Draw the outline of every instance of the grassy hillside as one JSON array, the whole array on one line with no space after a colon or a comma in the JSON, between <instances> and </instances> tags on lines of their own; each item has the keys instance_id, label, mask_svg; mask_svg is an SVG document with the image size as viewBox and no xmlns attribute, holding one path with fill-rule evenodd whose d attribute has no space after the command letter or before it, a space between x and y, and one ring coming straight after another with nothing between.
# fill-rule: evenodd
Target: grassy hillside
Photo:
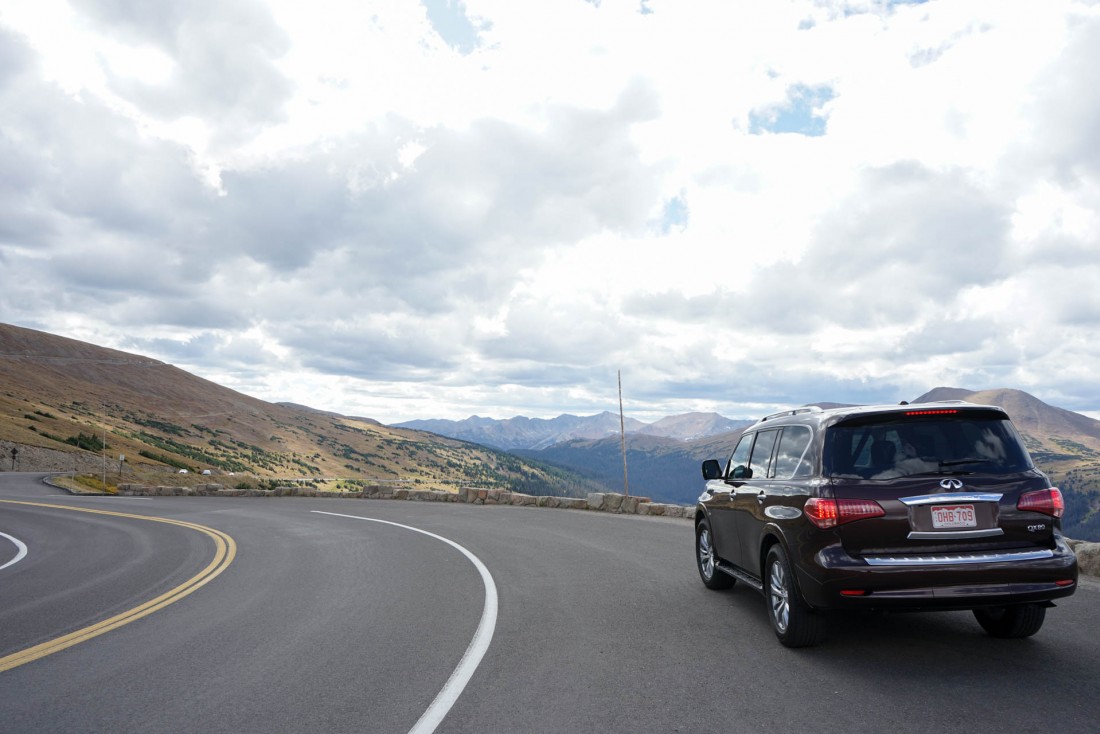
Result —
<instances>
[{"instance_id":1,"label":"grassy hillside","mask_svg":"<svg viewBox=\"0 0 1100 734\"><path fill-rule=\"evenodd\" d=\"M562 469L541 465L487 448L418 431L390 428L366 419L350 418L297 406L268 403L228 389L159 361L0 323L0 467L27 471L98 467L106 454L112 475L121 465L124 475L211 471L216 480L229 485L291 480L342 482L346 485L399 482L424 488L455 489L461 486L503 487L535 494L579 495L593 488L591 484ZM19 452L13 463L11 447Z\"/></svg>"}]
</instances>

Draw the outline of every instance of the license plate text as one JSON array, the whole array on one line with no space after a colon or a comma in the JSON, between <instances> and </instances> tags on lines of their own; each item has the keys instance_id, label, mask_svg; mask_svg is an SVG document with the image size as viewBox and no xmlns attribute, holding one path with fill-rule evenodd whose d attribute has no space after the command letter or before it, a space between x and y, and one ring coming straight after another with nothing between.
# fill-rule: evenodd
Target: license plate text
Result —
<instances>
[{"instance_id":1,"label":"license plate text","mask_svg":"<svg viewBox=\"0 0 1100 734\"><path fill-rule=\"evenodd\" d=\"M933 528L939 529L968 528L977 526L975 510L973 505L944 505L931 507Z\"/></svg>"}]
</instances>

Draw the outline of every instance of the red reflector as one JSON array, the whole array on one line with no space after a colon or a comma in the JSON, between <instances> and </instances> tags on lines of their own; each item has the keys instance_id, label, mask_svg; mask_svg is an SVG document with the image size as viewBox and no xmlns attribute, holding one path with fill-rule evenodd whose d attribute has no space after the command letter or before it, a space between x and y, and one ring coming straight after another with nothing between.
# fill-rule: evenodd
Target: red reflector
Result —
<instances>
[{"instance_id":1,"label":"red reflector","mask_svg":"<svg viewBox=\"0 0 1100 734\"><path fill-rule=\"evenodd\" d=\"M952 409L939 409L935 410L922 410L908 411L904 414L907 416L934 415L945 415L958 413L958 410Z\"/></svg>"},{"instance_id":2,"label":"red reflector","mask_svg":"<svg viewBox=\"0 0 1100 734\"><path fill-rule=\"evenodd\" d=\"M1056 586L1062 587L1071 586L1076 582L1072 579L1065 579L1063 580L1059 580L1055 582Z\"/></svg>"},{"instance_id":3,"label":"red reflector","mask_svg":"<svg viewBox=\"0 0 1100 734\"><path fill-rule=\"evenodd\" d=\"M1057 487L1024 493L1020 496L1017 505L1018 510L1038 512L1057 518L1062 517L1065 509L1064 500L1060 491Z\"/></svg>"},{"instance_id":4,"label":"red reflector","mask_svg":"<svg viewBox=\"0 0 1100 734\"><path fill-rule=\"evenodd\" d=\"M841 590L840 593L843 596L855 597L856 596L863 596L867 595L867 591L860 589L849 589L845 590Z\"/></svg>"}]
</instances>

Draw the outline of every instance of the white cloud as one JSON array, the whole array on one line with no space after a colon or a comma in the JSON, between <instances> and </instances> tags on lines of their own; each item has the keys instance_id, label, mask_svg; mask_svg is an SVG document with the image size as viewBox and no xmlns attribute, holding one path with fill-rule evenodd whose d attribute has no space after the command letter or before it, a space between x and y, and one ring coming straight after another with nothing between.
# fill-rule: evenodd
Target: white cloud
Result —
<instances>
[{"instance_id":1,"label":"white cloud","mask_svg":"<svg viewBox=\"0 0 1100 734\"><path fill-rule=\"evenodd\" d=\"M393 421L410 418L593 412L617 406L615 372L623 369L628 410L641 418L694 409L746 416L786 404L910 399L936 385L1024 388L1071 409L1095 409L1096 337L1100 321L1100 161L1094 139L1100 115L1100 9L1090 2L698 2L615 0L531 4L496 0L451 2L198 0L170 5L44 0L0 13L0 265L6 274L0 307L6 321L163 358L251 394Z\"/></svg>"}]
</instances>

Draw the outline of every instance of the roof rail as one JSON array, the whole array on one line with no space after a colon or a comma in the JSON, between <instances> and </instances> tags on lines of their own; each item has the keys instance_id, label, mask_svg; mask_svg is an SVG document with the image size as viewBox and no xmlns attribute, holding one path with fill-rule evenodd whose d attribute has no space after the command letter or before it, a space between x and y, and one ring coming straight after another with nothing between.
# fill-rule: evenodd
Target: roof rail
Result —
<instances>
[{"instance_id":1,"label":"roof rail","mask_svg":"<svg viewBox=\"0 0 1100 734\"><path fill-rule=\"evenodd\" d=\"M786 416L791 416L804 413L818 413L823 412L822 408L816 405L808 405L800 408L784 411L769 415L761 418L759 422L764 422L768 420Z\"/></svg>"}]
</instances>

